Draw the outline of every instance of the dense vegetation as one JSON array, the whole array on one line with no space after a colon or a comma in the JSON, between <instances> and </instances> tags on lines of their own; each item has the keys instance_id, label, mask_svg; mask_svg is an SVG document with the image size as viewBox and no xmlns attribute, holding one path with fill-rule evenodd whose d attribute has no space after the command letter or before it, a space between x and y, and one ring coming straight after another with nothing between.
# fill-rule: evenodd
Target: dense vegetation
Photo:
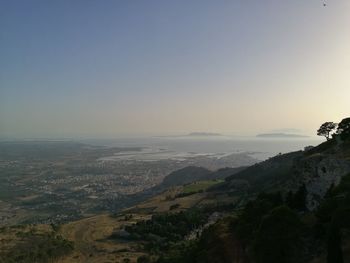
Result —
<instances>
[{"instance_id":1,"label":"dense vegetation","mask_svg":"<svg viewBox=\"0 0 350 263\"><path fill-rule=\"evenodd\" d=\"M52 262L57 259L66 255L73 251L74 247L72 242L66 240L59 235L54 232L44 233L38 233L34 231L22 232L20 231L16 233L16 240L15 245L7 249L0 250L0 263L41 263Z\"/></svg>"},{"instance_id":2,"label":"dense vegetation","mask_svg":"<svg viewBox=\"0 0 350 263\"><path fill-rule=\"evenodd\" d=\"M348 236L350 227L350 175L343 177L341 183L336 187L332 187L327 194L325 201L322 203L317 212L317 217L319 218L320 222L327 230L327 239L328 259L328 263L339 263L343 262L343 258L341 246L342 242L342 236Z\"/></svg>"},{"instance_id":3,"label":"dense vegetation","mask_svg":"<svg viewBox=\"0 0 350 263\"><path fill-rule=\"evenodd\" d=\"M344 176L339 184L331 187L317 209L313 211L307 211L306 200L308 195L306 186L302 184L296 192L289 191L272 192L280 182L294 176L294 165L304 156L323 153L337 154L343 158L349 158L349 142L350 118L344 120L338 125L338 129L332 139L306 152L298 152L280 155L258 165L253 166L237 174L228 177L224 184L212 188L213 191L227 191L231 189L231 182L244 179L249 183L250 191L265 190L270 192L257 195L256 199L247 202L242 210L232 209L227 209L226 213L230 215L204 230L198 239L190 240L174 240L164 248L160 247L157 259L144 257L139 262L176 263L223 263L240 262L269 263L306 263L317 257L328 263L344 263L343 246L350 238L350 174ZM327 131L326 137L329 138L331 131Z\"/></svg>"},{"instance_id":4,"label":"dense vegetation","mask_svg":"<svg viewBox=\"0 0 350 263\"><path fill-rule=\"evenodd\" d=\"M346 118L344 118L339 124L332 122L327 122L323 123L317 131L317 135L322 136L323 136L328 140L330 140L332 134L334 136L332 137L340 136L342 140L346 140L350 138L350 117Z\"/></svg>"},{"instance_id":5,"label":"dense vegetation","mask_svg":"<svg viewBox=\"0 0 350 263\"><path fill-rule=\"evenodd\" d=\"M199 227L207 222L208 213L198 209L192 209L187 211L183 211L178 213L168 213L155 215L149 220L141 221L133 225L125 227L125 230L131 235L126 238L133 240L147 241L145 248L149 251L156 252L167 249L173 244L180 241L194 229Z\"/></svg>"},{"instance_id":6,"label":"dense vegetation","mask_svg":"<svg viewBox=\"0 0 350 263\"><path fill-rule=\"evenodd\" d=\"M289 193L283 199L281 193L260 194L257 199L248 203L238 217L227 218L221 222L207 229L198 241L184 242L178 243L172 247L158 259L158 263L173 263L177 262L192 263L214 262L227 263L232 262L232 255L243 262L249 258L252 262L263 263L277 263L308 262L316 255L320 255L327 250L328 263L343 263L342 246L342 238L349 238L350 220L350 175L343 177L340 185L331 188L318 210L314 212L306 212L305 207L305 186L301 186L297 193ZM232 250L230 255L228 249Z\"/></svg>"},{"instance_id":7,"label":"dense vegetation","mask_svg":"<svg viewBox=\"0 0 350 263\"><path fill-rule=\"evenodd\" d=\"M344 263L342 247L344 239L349 240L350 236L350 175L344 176L338 186L332 186L316 211L308 211L306 206L307 190L306 185L301 185L296 192L271 192L271 189L278 189L279 182L285 181L294 176L294 165L305 156L310 156L316 153L334 153L335 149L340 156L349 158L350 118L346 118L337 125L329 122L320 127L318 134L327 137L328 141L306 152L296 152L278 156L254 166L248 168L227 178L225 183L211 189L215 191L228 191L232 189L238 180L245 180L249 185L249 192L262 191L266 190L270 193L262 193L254 200L248 202L241 211L235 210L234 216L228 216L203 231L202 235L198 239L177 242L160 251L159 256L156 260L144 257L140 262L174 263L222 263L241 262L270 263L306 263L318 257L323 259L330 263Z\"/></svg>"}]
</instances>

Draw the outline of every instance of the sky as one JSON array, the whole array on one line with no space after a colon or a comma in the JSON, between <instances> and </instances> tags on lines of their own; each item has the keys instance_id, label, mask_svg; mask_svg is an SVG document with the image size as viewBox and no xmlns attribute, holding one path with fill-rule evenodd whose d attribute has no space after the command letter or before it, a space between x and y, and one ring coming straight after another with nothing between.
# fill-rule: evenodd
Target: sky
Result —
<instances>
[{"instance_id":1,"label":"sky","mask_svg":"<svg viewBox=\"0 0 350 263\"><path fill-rule=\"evenodd\" d=\"M0 138L28 138L115 137L129 135L155 135L178 134L198 131L242 135L248 135L277 130L296 129L312 136L323 121L338 121L350 115L350 0L328 0L326 7L320 0L175 0L118 0L92 1L0 0Z\"/></svg>"}]
</instances>

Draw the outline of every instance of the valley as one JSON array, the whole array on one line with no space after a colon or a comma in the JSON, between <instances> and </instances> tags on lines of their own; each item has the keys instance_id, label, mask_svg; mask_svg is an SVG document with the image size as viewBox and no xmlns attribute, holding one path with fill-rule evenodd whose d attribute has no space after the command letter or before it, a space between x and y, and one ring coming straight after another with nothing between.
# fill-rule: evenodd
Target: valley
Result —
<instances>
[{"instance_id":1,"label":"valley","mask_svg":"<svg viewBox=\"0 0 350 263\"><path fill-rule=\"evenodd\" d=\"M167 175L174 171L191 165L205 167L211 170L227 167L247 166L258 162L250 153L209 154L180 154L159 149L150 151L141 147L104 147L72 142L48 141L34 141L32 142L0 142L0 225L9 225L21 223L32 223L39 224L62 223L102 213L113 213L136 203L155 192L153 188L160 184Z\"/></svg>"},{"instance_id":2,"label":"valley","mask_svg":"<svg viewBox=\"0 0 350 263\"><path fill-rule=\"evenodd\" d=\"M342 240L340 244L344 257L348 258L350 239L348 228L348 178L350 174L350 149L348 140L343 141L336 137L315 147L308 147L303 150L277 155L264 161L241 167L222 167L214 170L193 165L197 161L203 162L203 156L199 161L195 157L179 163L169 162L175 166L167 165L168 174L159 177L162 179L153 184L135 180L145 188L129 192L118 191L118 198L111 199L109 208L96 209L96 204L100 205L109 188L116 191L117 176L113 173L117 160L101 162L94 154L80 153L69 158L63 157L57 159L62 164L72 163L79 164L78 160L72 161L78 155L80 160L89 161L89 168L94 167L97 179L99 168L112 173L110 177L102 175L100 182L93 177L83 176L81 181L60 173L62 179L30 173L31 177L27 178L26 184L46 177L44 198L38 190L26 188L28 192L19 194L15 203L5 202L12 205L17 204L19 208L16 215L19 219L22 212L22 223L6 221L0 229L0 241L5 245L0 252L6 262L17 262L21 257L30 258L54 258L54 262L63 263L96 263L100 262L119 263L192 263L203 262L207 263L256 262L257 257L266 260L276 251L286 250L285 254L273 256L282 259L272 262L283 262L285 255L298 255L298 262L307 263L325 263L329 244L328 231L333 235L341 234ZM62 214L76 209L70 204L91 209L58 220L52 220L52 214L46 211L47 220L28 219L30 209L37 216L40 206L36 206L42 197L41 205L48 207L55 204L56 212L62 210ZM94 185L105 183L112 188L104 187L102 192L87 192ZM170 159L143 162L143 165L157 165ZM21 247L32 247L35 252L27 254ZM62 199L48 200L48 191L52 197L61 195ZM61 184L66 187L64 191L60 188L54 188L55 184ZM125 177L126 187L130 187L130 178ZM52 247L61 253L52 255ZM77 198L73 193L86 192ZM73 165L68 171L72 171L78 166ZM342 220L330 221L339 216ZM215 164L215 160L209 160L210 165ZM297 243L302 244L303 249L298 248ZM13 207L7 206L8 211L12 211ZM338 226L334 231L330 226ZM132 161L123 159L122 163ZM35 169L33 165L26 169ZM148 177L157 177L150 173ZM78 187L79 183L83 183L83 187ZM12 180L19 180L14 175ZM71 210L61 205L66 204ZM98 197L91 198L92 193ZM97 163L102 166L91 166ZM117 148L108 150L115 152ZM288 238L283 237L287 232ZM71 160L66 163L64 159Z\"/></svg>"}]
</instances>

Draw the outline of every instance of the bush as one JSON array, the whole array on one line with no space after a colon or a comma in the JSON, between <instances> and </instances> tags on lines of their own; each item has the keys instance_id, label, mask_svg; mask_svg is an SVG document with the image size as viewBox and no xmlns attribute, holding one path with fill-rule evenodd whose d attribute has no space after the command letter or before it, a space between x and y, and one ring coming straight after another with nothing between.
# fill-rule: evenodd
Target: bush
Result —
<instances>
[{"instance_id":1,"label":"bush","mask_svg":"<svg viewBox=\"0 0 350 263\"><path fill-rule=\"evenodd\" d=\"M302 225L298 215L291 209L285 206L281 206L272 210L269 215L265 216L262 221L256 237L256 240L254 245L255 257L257 263L282 263L295 262L298 257L298 243L300 246Z\"/></svg>"},{"instance_id":2,"label":"bush","mask_svg":"<svg viewBox=\"0 0 350 263\"><path fill-rule=\"evenodd\" d=\"M28 232L26 233L22 233L22 235L17 235L21 237L21 242L4 253L0 254L0 262L13 263L42 263L51 262L73 251L74 247L73 242L64 239L60 236L53 233L45 234L40 234Z\"/></svg>"}]
</instances>

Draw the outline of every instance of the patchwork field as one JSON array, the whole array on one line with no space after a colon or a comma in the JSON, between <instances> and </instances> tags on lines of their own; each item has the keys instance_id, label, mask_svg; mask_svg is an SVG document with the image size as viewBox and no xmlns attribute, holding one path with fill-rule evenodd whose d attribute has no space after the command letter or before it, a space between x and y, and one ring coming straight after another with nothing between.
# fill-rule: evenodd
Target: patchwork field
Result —
<instances>
[{"instance_id":1,"label":"patchwork field","mask_svg":"<svg viewBox=\"0 0 350 263\"><path fill-rule=\"evenodd\" d=\"M219 200L229 202L235 202L235 197L220 196L216 199L212 199L208 193L204 192L192 194L184 197L177 197L178 195L187 191L190 185L182 187L175 187L160 194L136 206L129 208L118 214L114 215L105 214L84 219L63 225L58 232L65 238L74 242L75 246L74 252L70 255L58 261L62 263L75 263L126 262L136 262L138 257L145 254L143 247L143 243L134 241L113 239L110 238L113 233L123 230L125 226L131 225L143 220L151 219L152 215L167 212L176 212L189 209L200 204L215 204ZM205 181L196 185L196 189L202 189L214 183Z\"/></svg>"}]
</instances>

